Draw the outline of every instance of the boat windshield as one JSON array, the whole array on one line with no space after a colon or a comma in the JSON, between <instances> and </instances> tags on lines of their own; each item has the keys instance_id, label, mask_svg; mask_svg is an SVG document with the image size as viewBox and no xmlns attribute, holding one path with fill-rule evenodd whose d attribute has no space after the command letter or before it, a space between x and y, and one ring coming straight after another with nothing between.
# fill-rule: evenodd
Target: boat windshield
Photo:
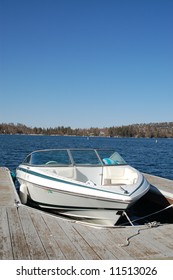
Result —
<instances>
[{"instance_id":1,"label":"boat windshield","mask_svg":"<svg viewBox=\"0 0 173 280\"><path fill-rule=\"evenodd\" d=\"M101 163L100 159L95 151L96 150L83 149L85 150L70 150L73 160L73 161L75 165L101 165Z\"/></svg>"},{"instance_id":2,"label":"boat windshield","mask_svg":"<svg viewBox=\"0 0 173 280\"><path fill-rule=\"evenodd\" d=\"M70 165L71 163L71 161L67 150L40 150L42 151L38 151L34 152L28 156L24 162L32 165Z\"/></svg>"},{"instance_id":3,"label":"boat windshield","mask_svg":"<svg viewBox=\"0 0 173 280\"><path fill-rule=\"evenodd\" d=\"M105 165L114 165L121 164L119 165L126 164L126 163L122 157L116 152L112 150L108 150L82 149L53 149L49 150L46 150L36 151L32 153L25 159L23 163L26 164L34 165L57 166L80 165L92 165L96 166Z\"/></svg>"}]
</instances>

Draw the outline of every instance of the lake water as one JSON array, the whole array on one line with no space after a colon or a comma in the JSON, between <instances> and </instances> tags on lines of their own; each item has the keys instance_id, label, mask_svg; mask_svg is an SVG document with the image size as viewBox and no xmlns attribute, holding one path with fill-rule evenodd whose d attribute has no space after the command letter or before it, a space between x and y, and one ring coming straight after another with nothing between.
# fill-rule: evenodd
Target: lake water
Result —
<instances>
[{"instance_id":1,"label":"lake water","mask_svg":"<svg viewBox=\"0 0 173 280\"><path fill-rule=\"evenodd\" d=\"M122 156L128 163L142 172L143 172L173 180L173 139L160 139L126 138L122 138L86 137L64 136L52 136L18 135L0 135L0 166L8 167L11 171L15 171L16 167L20 164L27 155L34 150L40 149L57 148L76 148L80 147L85 148L113 148L122 155Z\"/></svg>"}]
</instances>

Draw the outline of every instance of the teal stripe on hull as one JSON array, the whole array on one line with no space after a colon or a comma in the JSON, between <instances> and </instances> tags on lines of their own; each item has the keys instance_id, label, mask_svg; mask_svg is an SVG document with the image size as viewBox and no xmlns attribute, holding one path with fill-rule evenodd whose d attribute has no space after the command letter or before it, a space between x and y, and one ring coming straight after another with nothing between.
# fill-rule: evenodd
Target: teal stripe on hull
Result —
<instances>
[{"instance_id":1,"label":"teal stripe on hull","mask_svg":"<svg viewBox=\"0 0 173 280\"><path fill-rule=\"evenodd\" d=\"M88 186L77 183L75 183L61 179L52 177L47 175L41 174L37 172L20 167L18 167L17 170L19 170L29 174L32 175L45 179L46 179L57 182L62 183L79 187L85 188L102 192L105 192L119 195L126 196L130 196L134 193L141 187L144 182L144 176L141 183L133 192L129 194L123 193L124 194L120 193L114 192L107 190L104 189L104 190L101 189Z\"/></svg>"}]
</instances>

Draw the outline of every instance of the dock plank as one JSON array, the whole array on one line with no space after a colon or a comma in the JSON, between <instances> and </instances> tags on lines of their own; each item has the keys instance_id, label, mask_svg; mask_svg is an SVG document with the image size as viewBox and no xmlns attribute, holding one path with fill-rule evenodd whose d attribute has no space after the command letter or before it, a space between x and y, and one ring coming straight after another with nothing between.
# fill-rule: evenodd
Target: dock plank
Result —
<instances>
[{"instance_id":1,"label":"dock plank","mask_svg":"<svg viewBox=\"0 0 173 280\"><path fill-rule=\"evenodd\" d=\"M0 207L6 206L4 207L10 206L14 206L15 200L15 199L18 200L18 196L16 192L15 191L14 185L12 179L10 175L10 173L9 169L0 167Z\"/></svg>"},{"instance_id":2,"label":"dock plank","mask_svg":"<svg viewBox=\"0 0 173 280\"><path fill-rule=\"evenodd\" d=\"M31 257L29 252L28 245L26 241L25 237L18 214L17 209L16 207L8 207L7 210L8 219L9 223L9 229L11 238L12 250L13 254L13 258L17 260L26 259L30 259Z\"/></svg>"},{"instance_id":3,"label":"dock plank","mask_svg":"<svg viewBox=\"0 0 173 280\"><path fill-rule=\"evenodd\" d=\"M154 247L157 251L158 253L154 255L151 256L151 259L159 259L172 258L173 260L173 253L172 239L165 238L165 231L166 233L168 229L168 225L160 225L159 227L151 229L151 234L147 234L149 233L146 231L141 231L141 233L139 237L141 241L147 242L150 246ZM173 229L172 224L171 226L171 232ZM163 227L163 231L162 233L162 229ZM172 248L170 248L171 246Z\"/></svg>"},{"instance_id":4,"label":"dock plank","mask_svg":"<svg viewBox=\"0 0 173 280\"><path fill-rule=\"evenodd\" d=\"M81 255L83 259L88 259L88 260L92 259L96 260L100 259L98 255L93 249L90 245L90 244L86 242L86 241L75 226L75 223L70 222L65 222L61 220L61 222L59 219L58 223L61 227L62 228L68 233L69 238L74 245L77 249Z\"/></svg>"},{"instance_id":5,"label":"dock plank","mask_svg":"<svg viewBox=\"0 0 173 280\"><path fill-rule=\"evenodd\" d=\"M173 228L172 224L170 225L165 225L162 227L160 229L157 233L157 239L159 239L159 242L163 244L164 245L167 252L167 254L169 250L173 258L173 235L172 237L173 232Z\"/></svg>"},{"instance_id":6,"label":"dock plank","mask_svg":"<svg viewBox=\"0 0 173 280\"><path fill-rule=\"evenodd\" d=\"M50 259L64 259L64 255L57 243L56 240L52 234L51 231L45 222L44 218L43 218L41 213L33 209L29 209L30 215L33 223L41 241L47 254L47 258Z\"/></svg>"},{"instance_id":7,"label":"dock plank","mask_svg":"<svg viewBox=\"0 0 173 280\"><path fill-rule=\"evenodd\" d=\"M110 234L113 229L105 228L99 229L101 228L96 228L90 227L88 230L91 232L94 237L92 237L96 240L100 240L98 241L101 242L106 249L106 250L110 252L113 257L112 259L132 259L132 257L124 250L121 247L118 242L118 237L116 233L116 229L114 232L115 233L114 235Z\"/></svg>"},{"instance_id":8,"label":"dock plank","mask_svg":"<svg viewBox=\"0 0 173 280\"><path fill-rule=\"evenodd\" d=\"M44 247L39 237L37 230L36 230L29 214L29 212L27 208L25 207L19 207L18 210L19 215L25 238L31 259L48 259L48 257Z\"/></svg>"},{"instance_id":9,"label":"dock plank","mask_svg":"<svg viewBox=\"0 0 173 280\"><path fill-rule=\"evenodd\" d=\"M94 252L98 255L100 259L104 260L106 259L108 260L113 259L117 259L115 255L107 248L105 244L98 239L93 233L93 228L87 227L83 225L78 224L74 225L74 226L79 234L83 237L88 244L90 244L90 245ZM94 230L96 230L95 228ZM102 230L101 228L100 230Z\"/></svg>"},{"instance_id":10,"label":"dock plank","mask_svg":"<svg viewBox=\"0 0 173 280\"><path fill-rule=\"evenodd\" d=\"M169 193L173 194L173 180L171 180L163 178L149 174L144 173L145 178L154 186L156 186L158 189L169 192Z\"/></svg>"},{"instance_id":11,"label":"dock plank","mask_svg":"<svg viewBox=\"0 0 173 280\"><path fill-rule=\"evenodd\" d=\"M141 243L137 237L137 228L135 227L130 227L130 226L123 229L121 228L117 228L116 231L116 236L119 236L120 239L117 238L119 246L120 246L134 259L148 259L152 256L155 255L156 252L152 249L146 244L144 244L144 240L141 240ZM128 246L128 241L130 237L130 242ZM118 241L122 241L121 243ZM133 239L132 237L133 235Z\"/></svg>"},{"instance_id":12,"label":"dock plank","mask_svg":"<svg viewBox=\"0 0 173 280\"><path fill-rule=\"evenodd\" d=\"M13 258L12 247L10 235L9 228L9 224L6 209L5 207L1 208L0 209L0 259L3 260L7 259L12 260Z\"/></svg>"},{"instance_id":13,"label":"dock plank","mask_svg":"<svg viewBox=\"0 0 173 280\"><path fill-rule=\"evenodd\" d=\"M63 228L59 225L58 220L56 217L53 217L49 215L45 215L44 213L43 217L46 223L50 230L52 235L56 241L59 247L63 253L65 259L73 259L71 260L83 259L82 255L79 252L69 238L68 232L65 232Z\"/></svg>"},{"instance_id":14,"label":"dock plank","mask_svg":"<svg viewBox=\"0 0 173 280\"><path fill-rule=\"evenodd\" d=\"M115 257L115 259L120 259L118 260L125 259L133 259L133 257L125 250L121 246L121 245L123 241L124 240L120 239L117 233L117 230L109 229L104 229L100 231L98 228L97 230L93 230L93 234L95 235L95 238L97 238L102 241L105 246L110 250ZM125 230L125 228L122 228L122 230Z\"/></svg>"},{"instance_id":15,"label":"dock plank","mask_svg":"<svg viewBox=\"0 0 173 280\"><path fill-rule=\"evenodd\" d=\"M157 231L157 227L156 229L155 227L151 228L146 225L142 226L128 227L128 234L129 234L125 242L124 241L125 246L127 243L127 239L129 240L129 244L128 246L129 248L134 247L138 255L141 254L141 257L139 258L146 259L150 259L154 258L155 259L164 257L164 252L157 246L159 245L155 243L153 237L155 231ZM140 254L139 252L138 250L140 250Z\"/></svg>"},{"instance_id":16,"label":"dock plank","mask_svg":"<svg viewBox=\"0 0 173 280\"><path fill-rule=\"evenodd\" d=\"M150 196L151 201L152 200L156 203L163 205L171 205L171 203L173 208L173 180L171 180L144 173L145 178L146 178L151 185L148 197Z\"/></svg>"}]
</instances>

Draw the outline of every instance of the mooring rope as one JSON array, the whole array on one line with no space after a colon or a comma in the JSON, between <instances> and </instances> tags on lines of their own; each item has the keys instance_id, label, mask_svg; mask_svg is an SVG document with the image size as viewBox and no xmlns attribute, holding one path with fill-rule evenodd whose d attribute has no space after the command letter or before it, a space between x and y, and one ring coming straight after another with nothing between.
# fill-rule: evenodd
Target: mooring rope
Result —
<instances>
[{"instance_id":1,"label":"mooring rope","mask_svg":"<svg viewBox=\"0 0 173 280\"><path fill-rule=\"evenodd\" d=\"M170 205L162 209L149 214L141 217L134 220L130 220L130 219L125 211L124 210L123 215L125 215L129 223L133 226L135 225L133 223L137 221L142 220L151 216L155 215L164 211L172 207L173 207L173 204L170 204ZM127 222L124 223L119 226L123 226L127 225Z\"/></svg>"},{"instance_id":2,"label":"mooring rope","mask_svg":"<svg viewBox=\"0 0 173 280\"><path fill-rule=\"evenodd\" d=\"M149 223L147 223L145 228L141 228L137 230L137 232L126 238L126 243L122 244L118 244L122 247L124 247L129 246L130 242L130 239L134 237L135 236L139 235L142 230L145 230L151 228L160 226L160 223L155 221Z\"/></svg>"},{"instance_id":3,"label":"mooring rope","mask_svg":"<svg viewBox=\"0 0 173 280\"><path fill-rule=\"evenodd\" d=\"M145 228L141 228L137 230L137 232L126 238L126 243L122 244L118 244L122 247L129 246L130 242L129 240L133 237L139 235L142 230L151 229L149 228L157 227L161 225L161 223L156 221L152 221L154 222L149 222L145 224L146 226ZM164 211L172 207L173 207L173 204L170 204L170 205L160 210L156 211L152 213L139 218L132 221L130 219L125 211L123 213L126 217L130 224L134 227L136 227L133 223L137 221L142 220L149 217ZM125 225L124 223L123 225Z\"/></svg>"}]
</instances>

